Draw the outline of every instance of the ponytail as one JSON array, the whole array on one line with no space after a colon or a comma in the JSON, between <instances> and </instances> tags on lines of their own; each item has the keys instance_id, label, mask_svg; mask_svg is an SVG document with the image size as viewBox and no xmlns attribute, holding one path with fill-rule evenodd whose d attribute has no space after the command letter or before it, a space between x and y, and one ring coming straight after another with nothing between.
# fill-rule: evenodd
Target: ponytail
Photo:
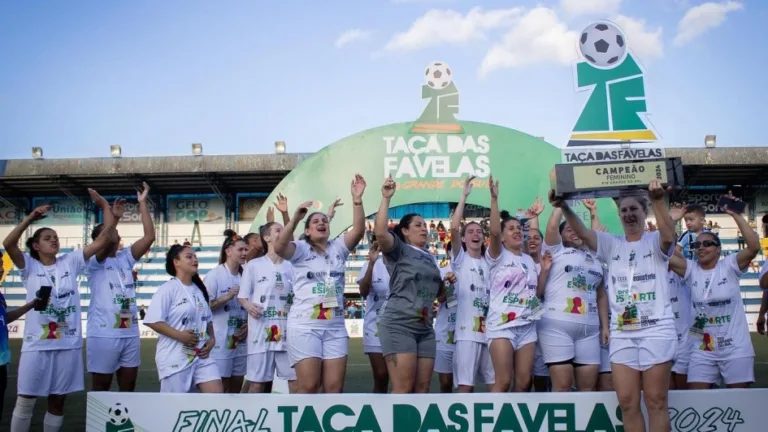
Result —
<instances>
[{"instance_id":1,"label":"ponytail","mask_svg":"<svg viewBox=\"0 0 768 432\"><path fill-rule=\"evenodd\" d=\"M192 282L199 288L206 302L206 304L210 302L209 295L206 287L203 281L198 273L195 273L192 278ZM239 270L242 275L242 266Z\"/></svg>"}]
</instances>

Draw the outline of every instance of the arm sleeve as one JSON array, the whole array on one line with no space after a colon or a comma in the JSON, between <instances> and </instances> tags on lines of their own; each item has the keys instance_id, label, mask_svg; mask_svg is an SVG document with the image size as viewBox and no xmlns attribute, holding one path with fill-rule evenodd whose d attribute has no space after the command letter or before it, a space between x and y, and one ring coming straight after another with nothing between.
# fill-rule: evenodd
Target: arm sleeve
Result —
<instances>
[{"instance_id":1,"label":"arm sleeve","mask_svg":"<svg viewBox=\"0 0 768 432\"><path fill-rule=\"evenodd\" d=\"M219 297L219 286L218 282L217 271L218 267L217 267L207 272L203 280L203 282L206 287L208 291L210 300L214 300Z\"/></svg>"},{"instance_id":2,"label":"arm sleeve","mask_svg":"<svg viewBox=\"0 0 768 432\"><path fill-rule=\"evenodd\" d=\"M243 273L241 276L241 284L240 289L237 296L238 299L250 299L253 289L253 276L254 271L253 266L246 264L243 269Z\"/></svg>"},{"instance_id":3,"label":"arm sleeve","mask_svg":"<svg viewBox=\"0 0 768 432\"><path fill-rule=\"evenodd\" d=\"M152 297L151 301L144 320L145 325L147 323L167 322L167 318L169 314L170 308L172 301L169 297L170 292L164 285L158 289Z\"/></svg>"},{"instance_id":4,"label":"arm sleeve","mask_svg":"<svg viewBox=\"0 0 768 432\"><path fill-rule=\"evenodd\" d=\"M617 240L617 236L608 233L596 231L597 238L597 242L598 246L596 252L600 260L606 263L610 263L612 258L611 255L616 245Z\"/></svg>"},{"instance_id":5,"label":"arm sleeve","mask_svg":"<svg viewBox=\"0 0 768 432\"><path fill-rule=\"evenodd\" d=\"M295 247L295 251L293 255L290 259L291 264L296 264L302 260L308 255L310 248L309 244L306 241L300 240L298 241L292 241Z\"/></svg>"}]
</instances>

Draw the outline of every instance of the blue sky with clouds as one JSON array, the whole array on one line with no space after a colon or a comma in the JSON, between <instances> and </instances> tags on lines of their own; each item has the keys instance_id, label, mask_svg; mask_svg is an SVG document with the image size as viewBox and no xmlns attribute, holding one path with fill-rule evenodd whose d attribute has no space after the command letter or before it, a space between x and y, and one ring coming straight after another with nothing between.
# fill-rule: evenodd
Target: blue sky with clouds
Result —
<instances>
[{"instance_id":1,"label":"blue sky with clouds","mask_svg":"<svg viewBox=\"0 0 768 432\"><path fill-rule=\"evenodd\" d=\"M718 146L765 146L759 123L768 117L768 90L763 77L768 64L768 2L760 0L725 1L671 0L596 0L484 1L481 6L467 0L374 0L284 1L234 0L219 2L196 0L74 1L3 2L0 6L0 54L4 64L0 71L0 159L29 158L31 146L43 146L47 158L108 156L110 144L122 144L124 156L186 155L192 142L202 142L206 154L272 153L274 140L286 140L289 152L311 152L361 130L395 122L416 120L425 103L419 98L424 66L437 59L449 63L461 95L460 119L488 122L519 129L557 145L564 145L587 95L574 92L572 63L577 54L575 39L584 26L598 17L619 22L635 55L644 63L651 121L668 147L701 146L705 134L718 134Z\"/></svg>"}]
</instances>

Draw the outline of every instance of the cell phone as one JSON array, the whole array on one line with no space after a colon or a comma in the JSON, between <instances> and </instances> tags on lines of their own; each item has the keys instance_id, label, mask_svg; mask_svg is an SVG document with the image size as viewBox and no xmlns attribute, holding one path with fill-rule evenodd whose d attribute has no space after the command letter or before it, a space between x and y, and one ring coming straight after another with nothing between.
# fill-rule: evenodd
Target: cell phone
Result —
<instances>
[{"instance_id":1,"label":"cell phone","mask_svg":"<svg viewBox=\"0 0 768 432\"><path fill-rule=\"evenodd\" d=\"M43 301L35 305L34 310L37 311L43 311L47 308L50 298L52 290L52 286L41 286L39 291L37 297Z\"/></svg>"},{"instance_id":2,"label":"cell phone","mask_svg":"<svg viewBox=\"0 0 768 432\"><path fill-rule=\"evenodd\" d=\"M726 197L728 196L724 196L719 199L717 204L719 208L727 206L729 210L739 214L743 214L746 208L747 203L743 201L739 201Z\"/></svg>"}]
</instances>

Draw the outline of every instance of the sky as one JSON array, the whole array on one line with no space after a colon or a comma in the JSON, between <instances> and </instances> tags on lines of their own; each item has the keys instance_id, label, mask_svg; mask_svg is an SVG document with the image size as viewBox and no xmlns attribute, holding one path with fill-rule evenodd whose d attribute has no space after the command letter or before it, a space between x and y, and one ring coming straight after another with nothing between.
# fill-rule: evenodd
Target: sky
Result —
<instances>
[{"instance_id":1,"label":"sky","mask_svg":"<svg viewBox=\"0 0 768 432\"><path fill-rule=\"evenodd\" d=\"M576 39L584 27L597 19L608 19L621 25L631 51L644 65L649 117L664 147L702 147L705 134L717 134L717 146L764 146L758 124L768 118L768 89L764 76L768 63L768 1L610 0L471 1L467 0L243 0L211 1L194 0L50 1L31 0L0 3L0 159L30 158L32 145L43 147L46 158L108 157L111 144L120 144L125 157L189 155L191 143L202 143L205 155L273 153L275 140L285 140L288 152L314 152L349 135L380 125L416 120L426 103L421 98L424 68L433 60L449 64L461 98L458 118L508 126L563 147L588 96L574 88L573 65L578 55Z\"/></svg>"}]
</instances>

